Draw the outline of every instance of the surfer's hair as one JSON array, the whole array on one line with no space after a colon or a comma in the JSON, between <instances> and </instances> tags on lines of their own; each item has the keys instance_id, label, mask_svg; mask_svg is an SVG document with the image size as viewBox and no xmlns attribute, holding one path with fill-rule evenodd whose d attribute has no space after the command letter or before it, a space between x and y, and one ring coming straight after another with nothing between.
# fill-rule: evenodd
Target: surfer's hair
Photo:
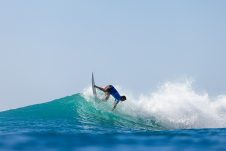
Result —
<instances>
[{"instance_id":1,"label":"surfer's hair","mask_svg":"<svg viewBox=\"0 0 226 151\"><path fill-rule=\"evenodd\" d=\"M126 96L121 96L121 101L125 101L126 100Z\"/></svg>"}]
</instances>

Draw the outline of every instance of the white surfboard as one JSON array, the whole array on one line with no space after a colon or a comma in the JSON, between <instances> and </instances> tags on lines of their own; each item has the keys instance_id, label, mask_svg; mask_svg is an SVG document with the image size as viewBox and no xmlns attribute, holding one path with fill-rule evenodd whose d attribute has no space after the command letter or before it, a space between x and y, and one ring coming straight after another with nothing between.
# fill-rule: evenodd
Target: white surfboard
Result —
<instances>
[{"instance_id":1,"label":"white surfboard","mask_svg":"<svg viewBox=\"0 0 226 151\"><path fill-rule=\"evenodd\" d=\"M92 87L93 95L96 99L97 97L96 88L93 86L95 85L94 76L92 72Z\"/></svg>"}]
</instances>

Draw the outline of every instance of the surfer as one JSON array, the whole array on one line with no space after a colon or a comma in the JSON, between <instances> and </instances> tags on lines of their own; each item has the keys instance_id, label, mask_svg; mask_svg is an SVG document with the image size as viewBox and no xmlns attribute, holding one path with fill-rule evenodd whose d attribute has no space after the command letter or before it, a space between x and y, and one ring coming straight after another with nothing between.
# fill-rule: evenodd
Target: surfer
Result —
<instances>
[{"instance_id":1,"label":"surfer","mask_svg":"<svg viewBox=\"0 0 226 151\"><path fill-rule=\"evenodd\" d=\"M105 99L103 99L107 101L109 98L111 94L115 99L114 105L112 111L116 108L117 104L121 101L125 101L126 100L126 96L121 96L118 91L113 87L115 86L109 85L104 88L102 88L98 86L94 85L95 88L97 88L105 93Z\"/></svg>"}]
</instances>

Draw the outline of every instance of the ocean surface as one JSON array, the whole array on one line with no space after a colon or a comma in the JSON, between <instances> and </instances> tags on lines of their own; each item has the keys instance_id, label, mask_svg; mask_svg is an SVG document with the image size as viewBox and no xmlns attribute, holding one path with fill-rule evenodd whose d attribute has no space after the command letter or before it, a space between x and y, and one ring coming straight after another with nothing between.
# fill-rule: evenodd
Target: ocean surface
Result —
<instances>
[{"instance_id":1,"label":"ocean surface","mask_svg":"<svg viewBox=\"0 0 226 151\"><path fill-rule=\"evenodd\" d=\"M111 112L113 100L112 97L108 102L104 102L99 99L94 99L91 94L90 88L81 93L44 103L6 111L0 113L0 151L7 151L22 150L25 151L52 151L93 150L159 150L173 151L178 150L192 150L196 151L203 150L226 150L226 123L226 105L224 96L219 96L215 98L211 98L205 93L199 94L194 91L189 84L177 84L167 83L151 94L137 98L129 96L127 101L119 104L115 111ZM98 95L102 97L103 93Z\"/></svg>"}]
</instances>

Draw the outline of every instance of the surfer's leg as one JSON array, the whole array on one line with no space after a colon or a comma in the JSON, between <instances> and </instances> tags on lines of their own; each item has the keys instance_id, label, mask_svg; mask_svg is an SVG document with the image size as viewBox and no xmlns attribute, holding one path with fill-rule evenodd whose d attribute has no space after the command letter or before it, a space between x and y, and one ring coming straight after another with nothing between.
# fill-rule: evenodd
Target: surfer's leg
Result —
<instances>
[{"instance_id":1,"label":"surfer's leg","mask_svg":"<svg viewBox=\"0 0 226 151\"><path fill-rule=\"evenodd\" d=\"M102 91L105 92L105 89L95 85L94 87L97 88Z\"/></svg>"},{"instance_id":2,"label":"surfer's leg","mask_svg":"<svg viewBox=\"0 0 226 151\"><path fill-rule=\"evenodd\" d=\"M109 99L110 95L109 93L105 93L105 99L103 100L107 101Z\"/></svg>"}]
</instances>

